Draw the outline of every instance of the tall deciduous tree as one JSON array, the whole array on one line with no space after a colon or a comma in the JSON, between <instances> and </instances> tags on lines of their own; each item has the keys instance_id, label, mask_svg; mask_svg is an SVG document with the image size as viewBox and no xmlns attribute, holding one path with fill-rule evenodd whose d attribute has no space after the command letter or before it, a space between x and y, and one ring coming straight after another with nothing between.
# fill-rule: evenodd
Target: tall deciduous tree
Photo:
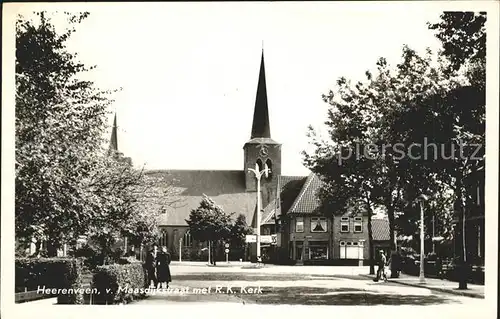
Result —
<instances>
[{"instance_id":1,"label":"tall deciduous tree","mask_svg":"<svg viewBox=\"0 0 500 319\"><path fill-rule=\"evenodd\" d=\"M475 186L470 189L469 185L474 183L478 172L482 172L484 179L485 151L485 127L486 117L485 113L486 61L486 32L485 28L486 12L445 12L438 23L428 25L430 29L435 30L437 38L442 42L443 48L442 54L448 58L452 69L464 75L466 79L462 85L450 91L443 103L447 112L443 112L438 120L442 124L440 134L451 136L451 140L462 148L451 150L453 157L441 165L439 169L441 179L454 190L455 198L455 211L458 222L455 234L459 256L458 264L460 276L459 289L466 289L470 263L466 249L466 224L467 212L475 210L472 203L475 193Z\"/></svg>"},{"instance_id":2,"label":"tall deciduous tree","mask_svg":"<svg viewBox=\"0 0 500 319\"><path fill-rule=\"evenodd\" d=\"M65 13L69 28L59 33L46 12L38 12L35 19L18 18L16 25L16 144L15 184L16 188L15 227L17 240L30 242L34 238L47 240L50 256L64 242L69 242L81 235L86 235L98 242L104 255L118 236L135 232L130 226L141 219L137 212L137 200L136 191L143 183L142 172L137 171L127 162L108 155L104 139L107 128L108 107L113 101L111 97L112 91L101 90L90 81L81 81L81 75L91 70L78 61L66 48L67 42L78 24L87 17L88 13L74 15Z\"/></svg>"},{"instance_id":3,"label":"tall deciduous tree","mask_svg":"<svg viewBox=\"0 0 500 319\"><path fill-rule=\"evenodd\" d=\"M368 189L373 202L385 206L389 218L391 233L391 246L395 246L395 220L402 212L416 208L411 206L415 197L422 193L431 194L432 207L447 202L439 196L451 189L455 200L455 209L459 217L458 235L463 247L461 261L465 265L465 211L471 196L465 187L469 180L484 164L484 147L477 152L473 145L484 145L485 66L484 61L484 26L485 16L466 13L445 13L442 17L443 21L429 27L436 29L445 49L435 60L429 49L423 57L405 45L401 63L394 69L390 68L383 58L378 61L376 75L366 72L366 80L354 85L342 77L338 82L336 89L323 97L330 105L327 124L330 133L326 141L313 140L317 150L312 154L306 154L306 164L323 177L327 181L325 191L330 191L330 201L337 202L342 206L346 199L359 197ZM366 185L355 187L353 193L339 191L349 185L355 186L360 180ZM455 55L451 47L470 44L474 48L464 48ZM466 287L464 274L459 287ZM464 150L463 145L470 147Z\"/></svg>"},{"instance_id":4,"label":"tall deciduous tree","mask_svg":"<svg viewBox=\"0 0 500 319\"><path fill-rule=\"evenodd\" d=\"M99 151L105 129L105 120L108 106L112 101L109 97L109 92L96 89L91 82L78 80L77 75L90 69L75 61L75 57L66 50L66 41L75 30L73 26L83 20L89 13L84 13L76 16L68 15L68 22L73 27L62 34L58 34L46 12L37 13L39 22L19 17L16 24L16 236L29 239L33 236L47 236L54 246L60 243L64 236L80 232L92 219L93 215L86 198L91 197L86 190L81 187L82 180L90 178L97 161L93 154Z\"/></svg>"},{"instance_id":5,"label":"tall deciduous tree","mask_svg":"<svg viewBox=\"0 0 500 319\"><path fill-rule=\"evenodd\" d=\"M389 218L391 250L396 250L395 219L407 204L408 192L412 188L428 189L433 186L433 177L425 173L425 167L419 166L419 170L411 170L412 155L410 146L416 141L409 141L407 126L415 126L414 118L409 120L409 115L424 107L421 102L448 91L454 84L437 67L432 65L432 52L428 51L422 58L413 50L404 45L401 63L393 70L382 57L377 63L377 71L375 75L367 71L365 81L354 84L343 78L339 79L336 91L323 96L324 100L330 104L327 123L330 135L327 143L322 142L316 143L316 148L323 150L311 156L306 156L306 161L314 171L316 163L323 162L322 166L330 168L318 171L320 175L335 177L334 171L345 171L344 177L336 175L337 184L350 183L353 187L355 196L366 199L367 193L372 204L384 206ZM418 131L424 137L426 132Z\"/></svg>"},{"instance_id":6,"label":"tall deciduous tree","mask_svg":"<svg viewBox=\"0 0 500 319\"><path fill-rule=\"evenodd\" d=\"M215 253L222 240L231 238L230 237L232 225L231 214L225 213L223 209L215 203L212 199L205 195L203 197L198 208L191 210L189 218L186 221L188 225L193 239L203 242L207 241L211 243L212 251ZM215 254L212 254L214 263L215 265L216 258Z\"/></svg>"},{"instance_id":7,"label":"tall deciduous tree","mask_svg":"<svg viewBox=\"0 0 500 319\"><path fill-rule=\"evenodd\" d=\"M233 225L231 227L230 239L231 245L231 249L239 250L243 252L246 244L246 235L253 233L253 229L247 224L245 215L239 214L235 220Z\"/></svg>"}]
</instances>

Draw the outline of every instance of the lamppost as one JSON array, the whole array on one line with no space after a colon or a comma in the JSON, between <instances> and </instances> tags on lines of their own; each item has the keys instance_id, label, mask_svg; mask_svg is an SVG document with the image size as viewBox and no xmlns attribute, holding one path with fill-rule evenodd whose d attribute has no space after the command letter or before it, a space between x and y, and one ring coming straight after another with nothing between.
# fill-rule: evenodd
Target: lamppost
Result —
<instances>
[{"instance_id":1,"label":"lamppost","mask_svg":"<svg viewBox=\"0 0 500 319\"><path fill-rule=\"evenodd\" d=\"M435 212L433 212L432 221L432 252L435 253L435 239L434 241L435 235Z\"/></svg>"},{"instance_id":2,"label":"lamppost","mask_svg":"<svg viewBox=\"0 0 500 319\"><path fill-rule=\"evenodd\" d=\"M422 194L417 197L416 201L419 202L420 206L420 224L421 222L420 229L420 265L419 282L421 283L425 283L424 266L424 214L424 210L423 208L424 202L428 200L427 196L423 194Z\"/></svg>"},{"instance_id":3,"label":"lamppost","mask_svg":"<svg viewBox=\"0 0 500 319\"><path fill-rule=\"evenodd\" d=\"M179 262L183 261L182 260L182 243L183 239L181 236L179 239Z\"/></svg>"},{"instance_id":4,"label":"lamppost","mask_svg":"<svg viewBox=\"0 0 500 319\"><path fill-rule=\"evenodd\" d=\"M270 174L270 170L267 165L268 164L265 164L264 169L260 172L259 166L256 162L255 169L253 169L249 168L248 170L254 173L255 176L257 180L257 216L256 220L257 232L256 236L257 256L257 260L259 264L261 260L260 236L260 223L261 217L260 219L261 208L260 185L260 181L263 174L267 179L269 172Z\"/></svg>"}]
</instances>

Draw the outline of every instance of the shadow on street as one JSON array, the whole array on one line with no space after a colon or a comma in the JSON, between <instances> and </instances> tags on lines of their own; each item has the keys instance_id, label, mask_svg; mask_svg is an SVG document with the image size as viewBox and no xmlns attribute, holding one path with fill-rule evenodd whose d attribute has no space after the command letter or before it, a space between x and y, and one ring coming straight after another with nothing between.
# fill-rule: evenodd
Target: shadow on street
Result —
<instances>
[{"instance_id":1,"label":"shadow on street","mask_svg":"<svg viewBox=\"0 0 500 319\"><path fill-rule=\"evenodd\" d=\"M344 288L332 289L324 288L302 287L263 287L263 293L256 295L240 295L242 299L249 302L259 304L277 304L300 305L430 305L437 304L450 303L453 301L441 296L431 295L406 295L382 293L376 293L360 289Z\"/></svg>"}]
</instances>

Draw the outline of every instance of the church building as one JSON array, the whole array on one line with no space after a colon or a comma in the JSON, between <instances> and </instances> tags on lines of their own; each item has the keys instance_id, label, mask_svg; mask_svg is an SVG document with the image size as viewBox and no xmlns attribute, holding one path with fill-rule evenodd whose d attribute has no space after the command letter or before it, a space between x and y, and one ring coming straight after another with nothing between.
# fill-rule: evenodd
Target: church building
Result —
<instances>
[{"instance_id":1,"label":"church building","mask_svg":"<svg viewBox=\"0 0 500 319\"><path fill-rule=\"evenodd\" d=\"M262 52L251 133L249 140L243 143L244 160L241 170L179 170L171 169L146 171L145 176L151 185L144 197L148 208L163 212L159 217L160 236L159 245L168 247L175 260L181 254L183 260L195 259L206 260L206 243L196 243L190 235L187 221L191 211L199 206L203 196L208 196L227 213L234 213L234 217L243 214L249 226L255 230L257 226L257 180L255 174L248 170L257 166L262 170L267 165L271 173L261 178L261 236L274 239L270 241L261 240L263 259L280 262L287 260L302 262L314 260L349 259L357 262L368 258L368 248L367 216L360 215L355 217L350 214L338 219L328 218L318 210L320 206L316 193L321 184L319 177L313 174L306 176L286 176L281 174L281 144L271 138L264 58L264 53ZM256 243L248 242L246 251L241 253L238 259L255 260L256 254ZM382 242L388 241L388 223L379 223L382 230L374 233L383 235L375 240ZM115 122L112 135L113 144L117 145ZM224 258L222 253L219 259Z\"/></svg>"}]
</instances>

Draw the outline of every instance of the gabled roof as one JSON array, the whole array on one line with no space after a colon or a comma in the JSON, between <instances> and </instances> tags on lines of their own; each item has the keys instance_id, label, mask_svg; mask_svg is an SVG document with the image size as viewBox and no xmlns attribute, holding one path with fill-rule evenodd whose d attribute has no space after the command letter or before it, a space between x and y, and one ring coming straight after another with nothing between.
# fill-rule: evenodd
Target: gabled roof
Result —
<instances>
[{"instance_id":1,"label":"gabled roof","mask_svg":"<svg viewBox=\"0 0 500 319\"><path fill-rule=\"evenodd\" d=\"M307 176L280 176L278 181L279 185L279 191L280 201L279 206L281 214L286 214L288 212L299 195L307 179Z\"/></svg>"},{"instance_id":2,"label":"gabled roof","mask_svg":"<svg viewBox=\"0 0 500 319\"><path fill-rule=\"evenodd\" d=\"M293 202L298 195L307 177L303 176L278 176L278 191L279 196L278 198L279 202L276 200L272 200L265 208L262 217L262 224L274 224L277 218L284 212L286 213L291 206Z\"/></svg>"},{"instance_id":3,"label":"gabled roof","mask_svg":"<svg viewBox=\"0 0 500 319\"><path fill-rule=\"evenodd\" d=\"M243 171L205 170L157 170L144 172L150 187L143 196L144 209L159 210L165 207L165 213L159 216L159 226L187 226L186 221L189 217L191 210L198 207L204 194L214 200L216 204L222 207L226 213L235 213L234 218L240 214L245 215L247 223L251 226L253 221L256 208L256 192L246 192L245 183L245 175Z\"/></svg>"},{"instance_id":4,"label":"gabled roof","mask_svg":"<svg viewBox=\"0 0 500 319\"><path fill-rule=\"evenodd\" d=\"M310 214L318 212L321 202L317 195L322 183L322 182L316 174L311 173L307 178L299 194L295 200L288 213L295 214Z\"/></svg>"},{"instance_id":5,"label":"gabled roof","mask_svg":"<svg viewBox=\"0 0 500 319\"><path fill-rule=\"evenodd\" d=\"M373 241L385 241L390 240L390 234L389 223L388 219L383 218L385 219L373 219L371 220Z\"/></svg>"}]
</instances>

